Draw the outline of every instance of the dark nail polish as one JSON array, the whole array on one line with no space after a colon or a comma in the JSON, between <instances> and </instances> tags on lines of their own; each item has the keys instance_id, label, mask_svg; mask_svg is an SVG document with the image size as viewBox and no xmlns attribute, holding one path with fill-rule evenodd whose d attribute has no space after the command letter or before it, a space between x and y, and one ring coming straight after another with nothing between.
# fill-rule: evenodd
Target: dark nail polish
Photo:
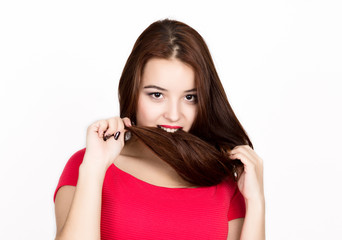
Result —
<instances>
[{"instance_id":1,"label":"dark nail polish","mask_svg":"<svg viewBox=\"0 0 342 240\"><path fill-rule=\"evenodd\" d=\"M104 138L103 136L104 141L108 140L110 137L114 136L114 134L110 135L104 135Z\"/></svg>"},{"instance_id":2,"label":"dark nail polish","mask_svg":"<svg viewBox=\"0 0 342 240\"><path fill-rule=\"evenodd\" d=\"M118 139L120 135L120 131L119 131L115 133L114 138L116 141Z\"/></svg>"}]
</instances>

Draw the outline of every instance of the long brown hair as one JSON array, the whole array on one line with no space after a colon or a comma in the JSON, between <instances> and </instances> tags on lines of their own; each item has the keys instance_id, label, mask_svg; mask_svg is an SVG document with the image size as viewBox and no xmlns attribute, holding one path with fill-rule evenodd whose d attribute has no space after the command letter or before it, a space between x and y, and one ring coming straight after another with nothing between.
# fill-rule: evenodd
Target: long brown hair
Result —
<instances>
[{"instance_id":1,"label":"long brown hair","mask_svg":"<svg viewBox=\"0 0 342 240\"><path fill-rule=\"evenodd\" d=\"M139 36L125 65L119 83L120 117L127 117L136 122L136 112L140 83L145 64L152 58L159 58L166 59L175 58L191 66L195 73L195 83L197 91L198 109L196 118L188 134L181 131L171 134L157 128L137 127L131 127L131 132L155 152L158 156L173 167L183 179L195 185L202 186L216 185L226 178L234 178L234 168L241 169L241 161L232 161L226 152L238 145L246 145L253 146L248 136L232 110L216 70L209 50L204 40L198 32L189 26L179 21L166 19L153 23Z\"/></svg>"}]
</instances>

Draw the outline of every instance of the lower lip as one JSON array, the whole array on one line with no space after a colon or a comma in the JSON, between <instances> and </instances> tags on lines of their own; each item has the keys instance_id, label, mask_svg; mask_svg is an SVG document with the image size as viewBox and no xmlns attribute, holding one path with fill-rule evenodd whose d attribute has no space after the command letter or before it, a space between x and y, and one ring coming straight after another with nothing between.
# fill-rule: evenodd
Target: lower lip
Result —
<instances>
[{"instance_id":1,"label":"lower lip","mask_svg":"<svg viewBox=\"0 0 342 240\"><path fill-rule=\"evenodd\" d=\"M179 129L182 127L178 126L173 126L163 125L159 125L159 126L170 129Z\"/></svg>"}]
</instances>

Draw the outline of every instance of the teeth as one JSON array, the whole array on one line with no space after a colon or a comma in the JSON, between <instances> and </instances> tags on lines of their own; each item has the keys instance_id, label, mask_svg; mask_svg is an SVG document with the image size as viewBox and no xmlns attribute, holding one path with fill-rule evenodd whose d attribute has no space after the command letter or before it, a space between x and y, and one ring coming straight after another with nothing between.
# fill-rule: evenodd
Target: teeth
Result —
<instances>
[{"instance_id":1,"label":"teeth","mask_svg":"<svg viewBox=\"0 0 342 240\"><path fill-rule=\"evenodd\" d=\"M161 126L159 127L165 131L172 133L176 132L178 129L174 129L166 128Z\"/></svg>"}]
</instances>

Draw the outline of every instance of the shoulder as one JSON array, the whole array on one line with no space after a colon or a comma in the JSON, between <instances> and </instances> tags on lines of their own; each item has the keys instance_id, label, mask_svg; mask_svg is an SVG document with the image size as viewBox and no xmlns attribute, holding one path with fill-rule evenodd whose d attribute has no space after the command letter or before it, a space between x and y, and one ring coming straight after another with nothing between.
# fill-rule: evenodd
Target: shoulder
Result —
<instances>
[{"instance_id":1,"label":"shoulder","mask_svg":"<svg viewBox=\"0 0 342 240\"><path fill-rule=\"evenodd\" d=\"M84 156L85 154L86 148L82 148L84 149L79 150L72 155L67 162L65 166L62 174L64 174L66 172L74 172L78 174L78 170L80 166L83 161Z\"/></svg>"},{"instance_id":2,"label":"shoulder","mask_svg":"<svg viewBox=\"0 0 342 240\"><path fill-rule=\"evenodd\" d=\"M223 181L217 186L219 186L224 189L224 190L228 192L228 195L233 196L236 192L237 190L238 192L238 187L236 182L234 180L230 179L227 179Z\"/></svg>"},{"instance_id":3,"label":"shoulder","mask_svg":"<svg viewBox=\"0 0 342 240\"><path fill-rule=\"evenodd\" d=\"M246 209L245 202L244 198L239 189L236 182L233 180L229 180L224 182L224 184L226 187L228 194L229 201L228 220L229 221L239 218L243 218L245 217Z\"/></svg>"},{"instance_id":4,"label":"shoulder","mask_svg":"<svg viewBox=\"0 0 342 240\"><path fill-rule=\"evenodd\" d=\"M76 186L78 178L79 170L79 168L83 160L85 153L85 148L76 152L71 156L67 162L59 179L54 195L54 200L56 197L57 191L63 186L67 185L72 186Z\"/></svg>"},{"instance_id":5,"label":"shoulder","mask_svg":"<svg viewBox=\"0 0 342 240\"><path fill-rule=\"evenodd\" d=\"M85 154L86 148L82 148L84 149L79 150L72 155L68 161L67 164L79 164L79 166L82 162Z\"/></svg>"},{"instance_id":6,"label":"shoulder","mask_svg":"<svg viewBox=\"0 0 342 240\"><path fill-rule=\"evenodd\" d=\"M83 161L83 159L85 154L86 148L79 150L72 155L67 162L64 168L63 172L68 171L72 171L77 169L77 171L79 167Z\"/></svg>"}]
</instances>

